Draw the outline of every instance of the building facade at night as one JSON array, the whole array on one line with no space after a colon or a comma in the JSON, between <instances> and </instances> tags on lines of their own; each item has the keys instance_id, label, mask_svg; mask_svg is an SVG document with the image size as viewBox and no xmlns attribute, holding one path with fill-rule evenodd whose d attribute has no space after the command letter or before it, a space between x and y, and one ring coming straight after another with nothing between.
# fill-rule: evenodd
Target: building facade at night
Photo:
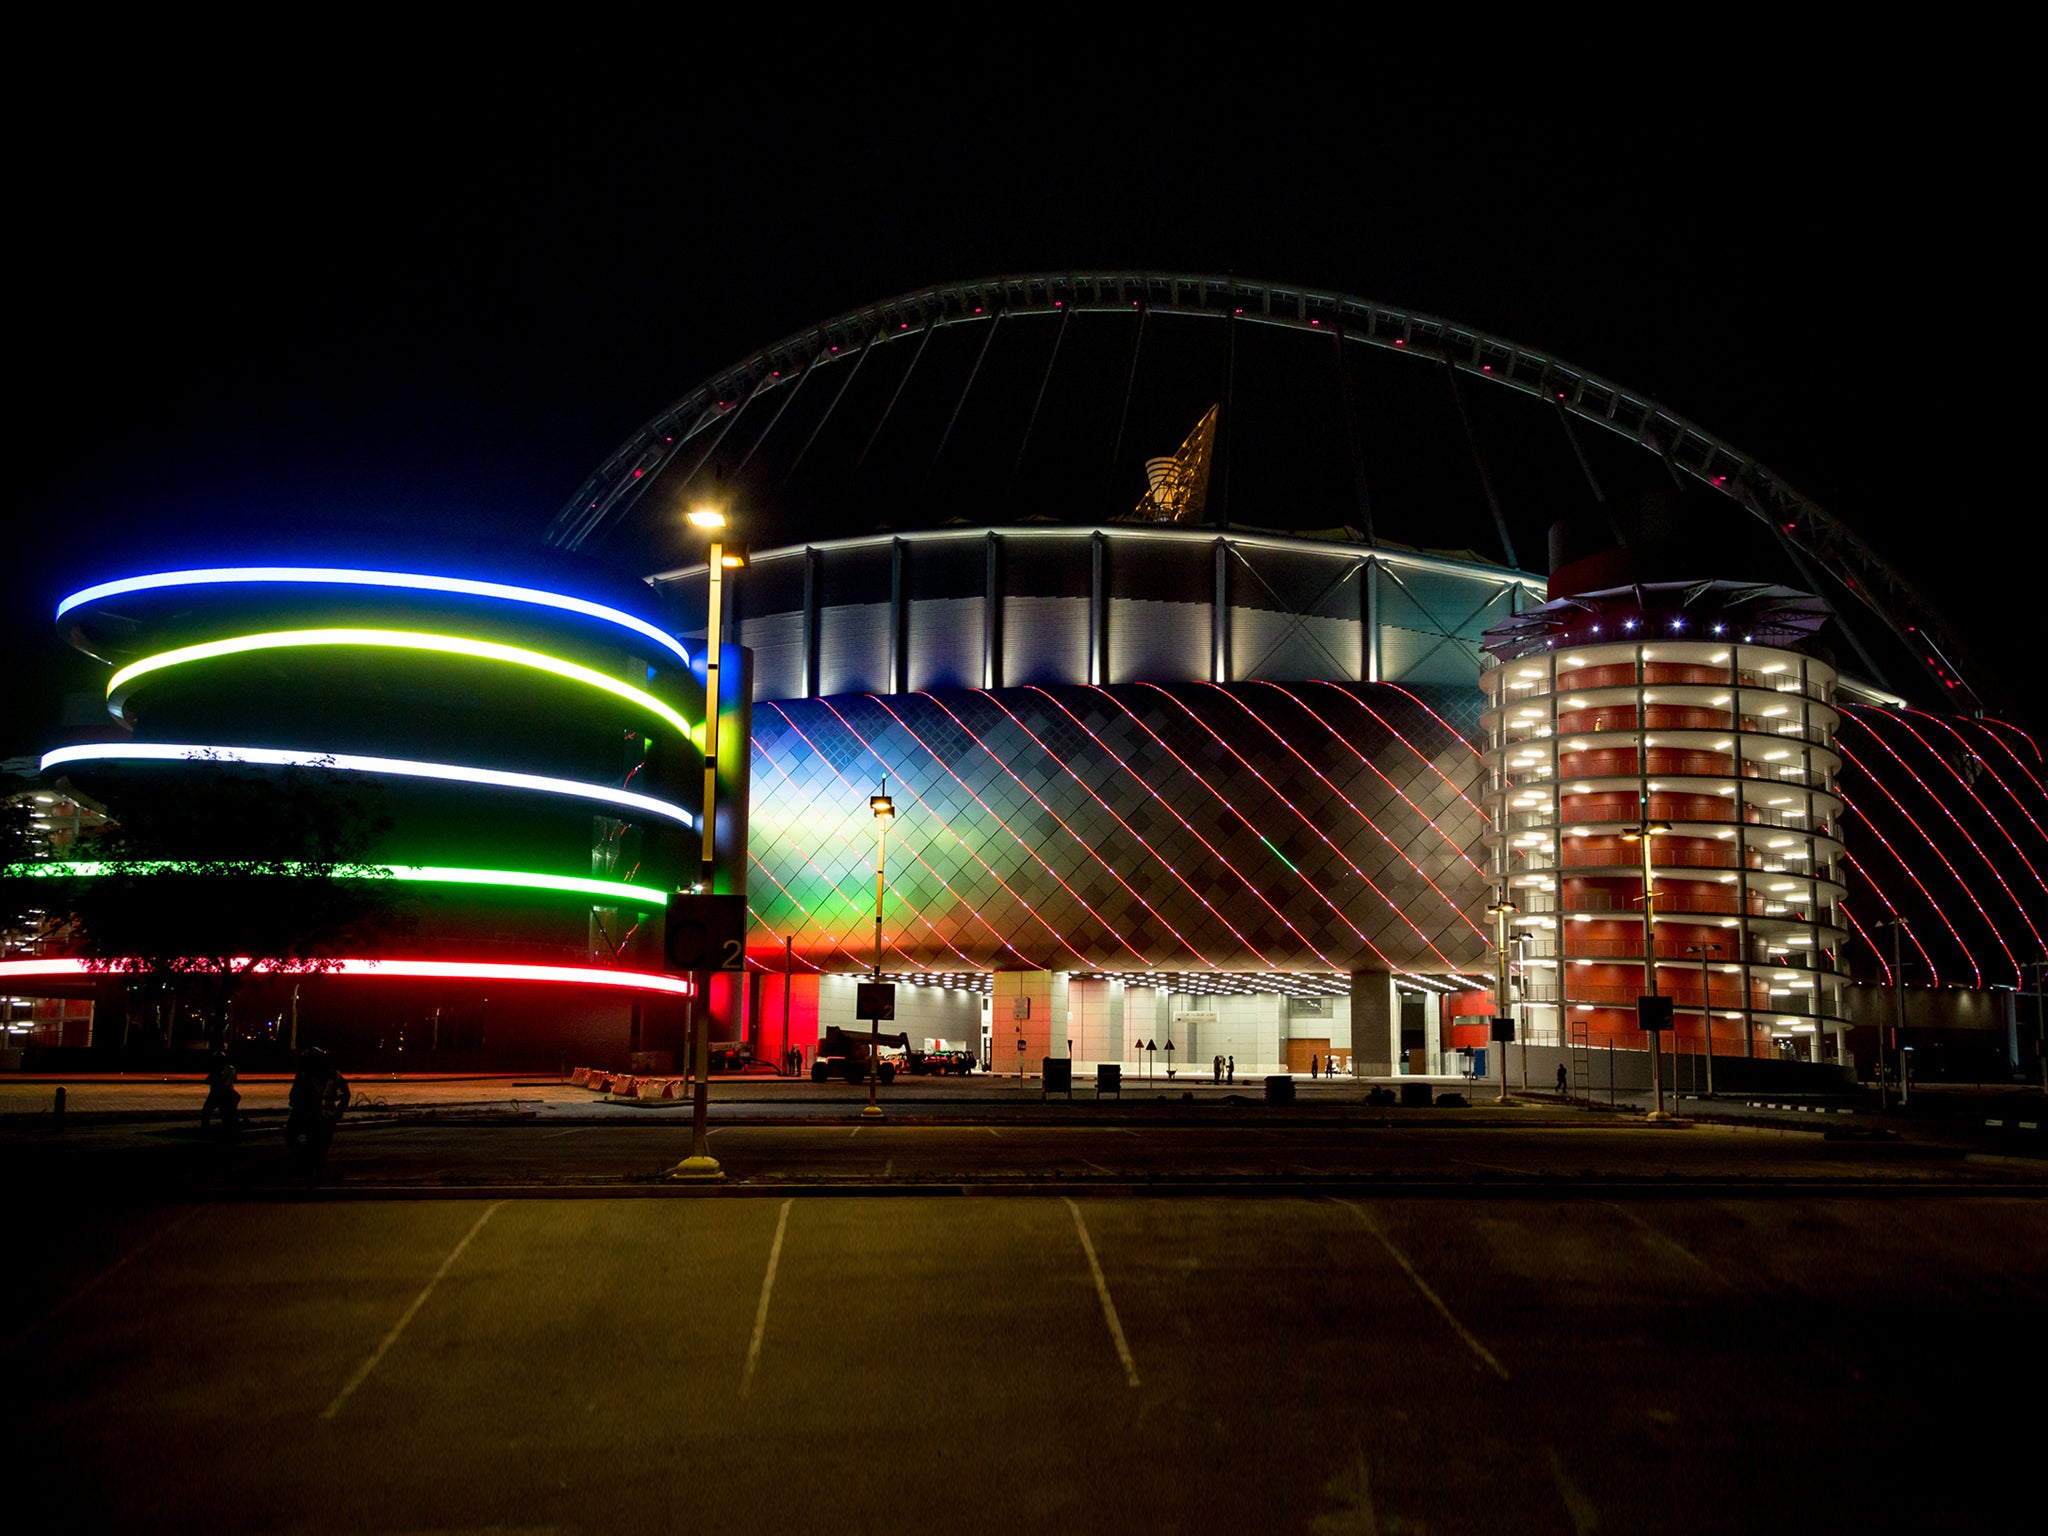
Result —
<instances>
[{"instance_id":1,"label":"building facade at night","mask_svg":"<svg viewBox=\"0 0 2048 1536\"><path fill-rule=\"evenodd\" d=\"M666 1041L675 985L658 975L660 912L688 864L707 574L683 513L713 500L753 546L725 601L739 692L721 718L722 875L749 898L748 977L712 999L720 1039L747 1039L764 1061L853 1019L853 982L876 965L873 792L893 795L879 967L900 985L897 1028L1007 1069L1046 1056L1207 1068L1220 1054L1248 1073L1332 1061L1356 1075L1460 1072L1495 1011L1494 905L1508 898L1512 1001L1522 1038L1561 1049L1643 1048L1634 1003L1647 988L1675 1000L1679 1052L1846 1062L1863 989L1892 983L1895 941L1914 988L2012 989L2048 950L2048 771L2034 742L1973 691L1961 641L1873 549L1753 458L1639 393L1503 337L1347 296L1226 279L1122 273L1001 278L918 291L819 322L717 373L648 421L572 497L548 534L558 579L261 569L118 581L68 599L59 622L114 669L108 698L135 738L51 753L42 773L90 796L128 774L205 771L195 755L305 764L376 781L399 810L392 867L452 870L405 960L597 969L602 979L490 978L491 1009L523 987L519 1046L611 1062ZM1640 841L1648 826L1652 907L1646 956Z\"/></svg>"}]
</instances>

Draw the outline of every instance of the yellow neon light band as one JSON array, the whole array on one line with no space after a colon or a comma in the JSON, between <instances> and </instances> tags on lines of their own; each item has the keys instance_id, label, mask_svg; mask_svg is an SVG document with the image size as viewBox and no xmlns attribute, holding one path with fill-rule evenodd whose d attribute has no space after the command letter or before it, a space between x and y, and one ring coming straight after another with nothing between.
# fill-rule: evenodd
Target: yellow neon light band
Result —
<instances>
[{"instance_id":1,"label":"yellow neon light band","mask_svg":"<svg viewBox=\"0 0 2048 1536\"><path fill-rule=\"evenodd\" d=\"M584 666L520 647L454 636L408 631L354 628L327 628L258 633L189 645L138 660L116 672L106 688L110 706L118 710L128 685L145 675L179 664L265 650L321 646L361 646L426 651L497 661L541 671L605 691L657 716L691 740L695 737L691 727L675 709L645 691Z\"/></svg>"}]
</instances>

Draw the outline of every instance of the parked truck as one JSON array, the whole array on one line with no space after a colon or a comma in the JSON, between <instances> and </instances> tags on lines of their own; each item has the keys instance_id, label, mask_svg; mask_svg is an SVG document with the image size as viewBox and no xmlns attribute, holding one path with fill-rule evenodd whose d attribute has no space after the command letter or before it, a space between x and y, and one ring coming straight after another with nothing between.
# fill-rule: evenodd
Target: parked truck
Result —
<instances>
[{"instance_id":1,"label":"parked truck","mask_svg":"<svg viewBox=\"0 0 2048 1536\"><path fill-rule=\"evenodd\" d=\"M827 1026L810 1069L813 1082L825 1082L837 1077L855 1085L866 1081L870 1044L908 1053L910 1040L903 1034L883 1034L872 1036L866 1032L848 1032L837 1026ZM896 1064L884 1058L877 1065L878 1082L884 1085L894 1082Z\"/></svg>"}]
</instances>

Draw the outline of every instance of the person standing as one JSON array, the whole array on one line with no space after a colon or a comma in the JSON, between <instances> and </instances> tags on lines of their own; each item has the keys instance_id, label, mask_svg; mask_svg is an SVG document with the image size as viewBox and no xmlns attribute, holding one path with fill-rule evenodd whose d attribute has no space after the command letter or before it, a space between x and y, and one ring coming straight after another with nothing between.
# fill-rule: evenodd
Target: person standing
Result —
<instances>
[{"instance_id":1,"label":"person standing","mask_svg":"<svg viewBox=\"0 0 2048 1536\"><path fill-rule=\"evenodd\" d=\"M1318 1054L1312 1053L1310 1067L1312 1081L1319 1077L1320 1059Z\"/></svg>"},{"instance_id":2,"label":"person standing","mask_svg":"<svg viewBox=\"0 0 2048 1536\"><path fill-rule=\"evenodd\" d=\"M1235 1064L1234 1054L1227 1057L1226 1074L1226 1081L1230 1083L1234 1084Z\"/></svg>"},{"instance_id":3,"label":"person standing","mask_svg":"<svg viewBox=\"0 0 2048 1536\"><path fill-rule=\"evenodd\" d=\"M238 1107L240 1095L236 1087L237 1073L224 1050L215 1050L210 1058L207 1078L208 1094L200 1113L202 1134L208 1129L212 1117L216 1112L220 1113L222 1134L230 1139L238 1133Z\"/></svg>"},{"instance_id":4,"label":"person standing","mask_svg":"<svg viewBox=\"0 0 2048 1536\"><path fill-rule=\"evenodd\" d=\"M1212 1057L1212 1077L1214 1082L1221 1084L1223 1075L1223 1056L1219 1054Z\"/></svg>"},{"instance_id":5,"label":"person standing","mask_svg":"<svg viewBox=\"0 0 2048 1536\"><path fill-rule=\"evenodd\" d=\"M1568 1078L1566 1065L1560 1063L1557 1068L1555 1081L1557 1094L1568 1095Z\"/></svg>"},{"instance_id":6,"label":"person standing","mask_svg":"<svg viewBox=\"0 0 2048 1536\"><path fill-rule=\"evenodd\" d=\"M334 1132L351 1099L350 1087L325 1050L316 1046L305 1051L288 1095L289 1110L285 1134L288 1150L304 1165L316 1170L325 1160Z\"/></svg>"}]
</instances>

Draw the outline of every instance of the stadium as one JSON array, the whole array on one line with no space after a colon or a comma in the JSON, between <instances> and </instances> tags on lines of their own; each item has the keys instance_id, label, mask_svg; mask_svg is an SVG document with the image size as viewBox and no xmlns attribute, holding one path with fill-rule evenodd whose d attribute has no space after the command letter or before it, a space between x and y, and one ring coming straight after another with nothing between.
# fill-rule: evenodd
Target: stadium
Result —
<instances>
[{"instance_id":1,"label":"stadium","mask_svg":"<svg viewBox=\"0 0 2048 1536\"><path fill-rule=\"evenodd\" d=\"M1642 393L1515 341L1357 297L1218 277L1065 272L942 285L860 307L777 340L681 394L604 461L556 517L528 585L489 571L403 568L409 585L286 580L105 585L60 613L77 642L118 667L108 697L152 744L449 763L688 803L708 569L686 513L713 504L752 550L729 586L723 632L747 698L722 701L752 752L721 767L723 886L748 895L748 976L713 997L719 1034L770 1061L853 1019L852 980L877 966L902 986L896 1028L997 1064L1235 1058L1240 1069L1456 1075L1487 1042L1503 947L1520 1037L1581 1067L1592 1050L1641 1051L1634 1001L1645 989L1674 1000L1679 1054L1848 1066L1874 1042L1878 989L1911 983L1923 1028L2018 1064L2012 998L2044 955L2048 807L2040 749L2002 714L1963 640L1868 541L1749 455ZM642 1002L545 976L507 1048L617 1058L663 1041L658 898L680 889L688 812L554 803L524 789L382 775L412 786L393 866L492 869L634 884L643 895L466 887L411 947L606 972ZM41 768L52 794L134 766L119 742L52 752ZM467 652L340 640L235 649L252 635L369 630L457 637ZM866 801L884 781L896 802L875 952L875 832ZM530 650L638 693L493 655L476 645ZM127 693L135 665L210 646L200 665L158 666ZM546 593L550 602L434 587L435 580ZM517 802L507 853L480 848Z\"/></svg>"}]
</instances>

